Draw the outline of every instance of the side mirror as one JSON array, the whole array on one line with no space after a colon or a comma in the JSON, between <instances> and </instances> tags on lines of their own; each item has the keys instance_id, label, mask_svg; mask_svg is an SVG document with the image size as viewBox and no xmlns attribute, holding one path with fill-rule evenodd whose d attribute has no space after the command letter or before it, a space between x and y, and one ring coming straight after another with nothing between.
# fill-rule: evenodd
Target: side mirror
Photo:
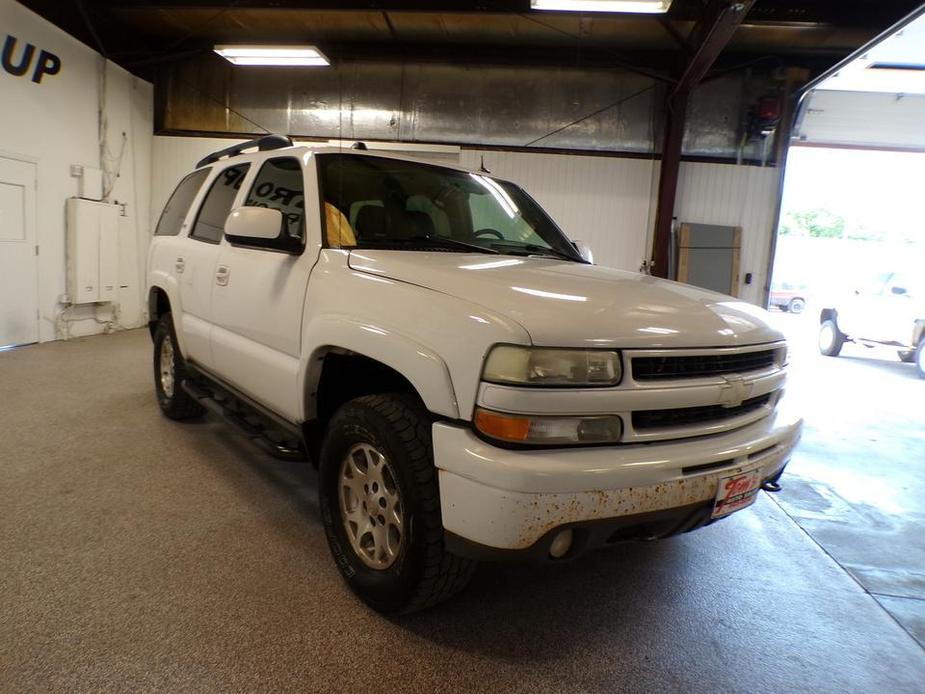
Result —
<instances>
[{"instance_id":1,"label":"side mirror","mask_svg":"<svg viewBox=\"0 0 925 694\"><path fill-rule=\"evenodd\" d=\"M289 235L282 212L276 209L261 207L244 206L233 209L227 218L224 227L225 236L232 245L273 249L293 253L300 253L302 248L301 240Z\"/></svg>"},{"instance_id":2,"label":"side mirror","mask_svg":"<svg viewBox=\"0 0 925 694\"><path fill-rule=\"evenodd\" d=\"M593 264L593 253L590 247L586 242L579 240L573 240L572 243L579 255L586 261Z\"/></svg>"}]
</instances>

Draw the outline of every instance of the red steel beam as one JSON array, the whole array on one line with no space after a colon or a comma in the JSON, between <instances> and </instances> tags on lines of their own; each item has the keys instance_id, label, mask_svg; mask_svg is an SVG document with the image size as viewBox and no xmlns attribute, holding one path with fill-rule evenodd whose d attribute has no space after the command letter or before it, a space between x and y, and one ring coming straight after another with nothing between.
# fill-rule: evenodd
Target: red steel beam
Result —
<instances>
[{"instance_id":1,"label":"red steel beam","mask_svg":"<svg viewBox=\"0 0 925 694\"><path fill-rule=\"evenodd\" d=\"M726 0L713 0L705 9L704 15L692 32L694 51L681 72L681 76L666 98L666 112L655 225L653 239L653 260L651 271L654 276L668 277L671 246L671 233L687 108L690 94L703 78L727 44L756 0L733 2Z\"/></svg>"}]
</instances>

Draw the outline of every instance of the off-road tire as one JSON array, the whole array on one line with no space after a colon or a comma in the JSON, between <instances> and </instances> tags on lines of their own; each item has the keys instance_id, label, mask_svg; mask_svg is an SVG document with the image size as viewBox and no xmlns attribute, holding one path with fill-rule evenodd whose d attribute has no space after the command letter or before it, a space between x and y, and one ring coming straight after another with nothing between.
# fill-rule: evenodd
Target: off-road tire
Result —
<instances>
[{"instance_id":1,"label":"off-road tire","mask_svg":"<svg viewBox=\"0 0 925 694\"><path fill-rule=\"evenodd\" d=\"M337 566L348 585L360 598L374 609L385 614L404 614L424 609L447 599L465 587L475 567L475 562L450 554L445 548L436 470L434 466L431 433L432 420L424 407L412 396L399 393L364 396L347 402L333 416L327 427L320 458L319 473L320 507L330 550ZM358 444L370 445L383 454L393 470L404 516L402 539L394 562L385 569L370 568L353 549L341 512L342 463L350 450Z\"/></svg>"},{"instance_id":2,"label":"off-road tire","mask_svg":"<svg viewBox=\"0 0 925 694\"><path fill-rule=\"evenodd\" d=\"M831 318L829 318L821 322L819 337L819 350L822 355L834 357L838 356L847 338L839 329L835 320Z\"/></svg>"},{"instance_id":3,"label":"off-road tire","mask_svg":"<svg viewBox=\"0 0 925 694\"><path fill-rule=\"evenodd\" d=\"M155 388L159 406L164 415L171 419L178 420L185 420L201 416L204 412L204 408L182 388L182 381L186 377L185 362L179 350L171 314L169 312L160 316L153 337L154 346L153 355L153 364ZM161 370L161 355L164 344L168 338L172 347L173 377L172 393L166 393L162 383Z\"/></svg>"}]
</instances>

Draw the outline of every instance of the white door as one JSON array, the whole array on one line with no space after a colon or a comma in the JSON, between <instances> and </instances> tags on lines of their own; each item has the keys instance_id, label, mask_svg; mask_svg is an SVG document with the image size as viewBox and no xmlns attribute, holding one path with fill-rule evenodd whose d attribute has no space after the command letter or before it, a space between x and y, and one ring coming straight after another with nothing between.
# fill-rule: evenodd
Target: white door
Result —
<instances>
[{"instance_id":1,"label":"white door","mask_svg":"<svg viewBox=\"0 0 925 694\"><path fill-rule=\"evenodd\" d=\"M224 169L214 177L192 221L187 240L178 245L177 254L173 261L180 288L182 311L182 327L187 358L205 368L213 369L213 360L211 342L212 320L212 294L219 251L225 221L232 208L249 167L249 163L242 163Z\"/></svg>"},{"instance_id":2,"label":"white door","mask_svg":"<svg viewBox=\"0 0 925 694\"><path fill-rule=\"evenodd\" d=\"M38 342L38 300L35 207L36 177L35 164L0 156L0 347Z\"/></svg>"},{"instance_id":3,"label":"white door","mask_svg":"<svg viewBox=\"0 0 925 694\"><path fill-rule=\"evenodd\" d=\"M221 246L212 297L212 349L215 372L261 403L293 422L298 421L303 393L295 386L298 379L303 308L309 276L315 260L309 252L293 255L266 249L234 247L226 243ZM301 160L291 157L272 157L262 163L242 202L246 205L268 207L282 211L290 234L304 238L305 220L305 185Z\"/></svg>"}]
</instances>

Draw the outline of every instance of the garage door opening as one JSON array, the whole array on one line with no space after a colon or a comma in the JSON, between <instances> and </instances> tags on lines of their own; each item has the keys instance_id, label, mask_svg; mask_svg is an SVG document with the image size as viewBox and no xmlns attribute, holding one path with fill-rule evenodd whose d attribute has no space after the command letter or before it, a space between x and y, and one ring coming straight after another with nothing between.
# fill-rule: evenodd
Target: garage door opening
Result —
<instances>
[{"instance_id":1,"label":"garage door opening","mask_svg":"<svg viewBox=\"0 0 925 694\"><path fill-rule=\"evenodd\" d=\"M925 541L920 530L925 520L925 423L921 408L925 374L925 201L921 192L925 173L925 21L920 17L866 51L804 95L787 163L769 302L778 324L790 339L793 357L789 390L798 394L804 409L805 425L801 454L788 469L787 493L777 498L782 507L908 631L925 644L925 572Z\"/></svg>"},{"instance_id":2,"label":"garage door opening","mask_svg":"<svg viewBox=\"0 0 925 694\"><path fill-rule=\"evenodd\" d=\"M918 309L922 301L922 269L925 256L925 204L921 197L921 182L925 176L925 153L819 147L793 147L789 156L770 297L770 308L794 315L788 324L800 345L820 349L828 355L865 356L912 362L917 341ZM828 319L838 331L817 329ZM827 318L820 314L826 310L838 313Z\"/></svg>"}]
</instances>

